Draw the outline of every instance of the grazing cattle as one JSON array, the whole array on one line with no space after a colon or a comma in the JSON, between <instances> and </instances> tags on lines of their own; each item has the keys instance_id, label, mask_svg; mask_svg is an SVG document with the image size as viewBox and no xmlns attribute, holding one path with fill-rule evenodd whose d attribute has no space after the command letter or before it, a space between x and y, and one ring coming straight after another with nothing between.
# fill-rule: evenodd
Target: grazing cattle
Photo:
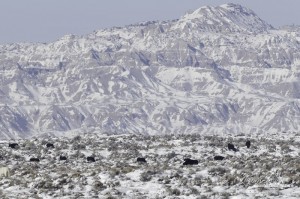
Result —
<instances>
[{"instance_id":1,"label":"grazing cattle","mask_svg":"<svg viewBox=\"0 0 300 199\"><path fill-rule=\"evenodd\" d=\"M47 143L46 146L48 148L54 148L54 145L51 143Z\"/></svg>"},{"instance_id":2,"label":"grazing cattle","mask_svg":"<svg viewBox=\"0 0 300 199\"><path fill-rule=\"evenodd\" d=\"M95 162L95 158L91 156L88 156L87 159L88 162Z\"/></svg>"},{"instance_id":3,"label":"grazing cattle","mask_svg":"<svg viewBox=\"0 0 300 199\"><path fill-rule=\"evenodd\" d=\"M137 162L142 163L147 163L146 159L144 158L138 157L137 160Z\"/></svg>"},{"instance_id":4,"label":"grazing cattle","mask_svg":"<svg viewBox=\"0 0 300 199\"><path fill-rule=\"evenodd\" d=\"M30 158L30 162L39 162L40 161L39 158Z\"/></svg>"},{"instance_id":5,"label":"grazing cattle","mask_svg":"<svg viewBox=\"0 0 300 199\"><path fill-rule=\"evenodd\" d=\"M10 142L9 147L14 149L18 147L19 145L16 143L11 143Z\"/></svg>"},{"instance_id":6,"label":"grazing cattle","mask_svg":"<svg viewBox=\"0 0 300 199\"><path fill-rule=\"evenodd\" d=\"M222 156L216 155L218 156L214 156L214 160L223 160L225 158Z\"/></svg>"},{"instance_id":7,"label":"grazing cattle","mask_svg":"<svg viewBox=\"0 0 300 199\"><path fill-rule=\"evenodd\" d=\"M184 159L184 161L183 165L198 165L199 161L198 163L198 160L194 160L189 158L185 158L187 159Z\"/></svg>"},{"instance_id":8,"label":"grazing cattle","mask_svg":"<svg viewBox=\"0 0 300 199\"><path fill-rule=\"evenodd\" d=\"M59 160L67 160L67 157L63 156L60 156Z\"/></svg>"},{"instance_id":9,"label":"grazing cattle","mask_svg":"<svg viewBox=\"0 0 300 199\"><path fill-rule=\"evenodd\" d=\"M250 148L251 144L252 143L248 140L247 142L246 140L246 144L247 148Z\"/></svg>"},{"instance_id":10,"label":"grazing cattle","mask_svg":"<svg viewBox=\"0 0 300 199\"><path fill-rule=\"evenodd\" d=\"M228 148L229 150L233 150L235 153L237 150L233 144L229 143L228 144Z\"/></svg>"},{"instance_id":11,"label":"grazing cattle","mask_svg":"<svg viewBox=\"0 0 300 199\"><path fill-rule=\"evenodd\" d=\"M8 167L0 167L0 176L2 176L9 177L10 175L10 171Z\"/></svg>"}]
</instances>

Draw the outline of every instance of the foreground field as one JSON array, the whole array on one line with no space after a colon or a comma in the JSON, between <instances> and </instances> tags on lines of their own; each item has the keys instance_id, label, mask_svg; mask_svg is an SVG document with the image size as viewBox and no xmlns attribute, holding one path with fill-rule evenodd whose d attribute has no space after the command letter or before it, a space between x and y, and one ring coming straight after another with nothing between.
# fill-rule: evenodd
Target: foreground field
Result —
<instances>
[{"instance_id":1,"label":"foreground field","mask_svg":"<svg viewBox=\"0 0 300 199\"><path fill-rule=\"evenodd\" d=\"M182 135L150 136L143 136L125 135L111 136L92 134L87 134L71 138L39 138L17 141L20 147L16 149L9 148L7 142L1 142L1 165L10 167L11 177L0 177L0 198L115 198L238 198L300 198L300 165L299 150L300 146L299 135L289 138L283 133L281 138L271 139L256 137L247 138L243 135L231 137L226 136ZM186 166L182 165L184 158L191 158L199 161L199 165ZM232 143L238 148L238 152L228 151L227 143ZM144 164L135 162L137 157L145 157L148 162ZM215 155L222 155L226 158L222 161L212 160ZM97 161L92 163L86 161L86 156L94 156ZM41 160L37 163L29 162L30 157L36 157ZM246 140L251 140L252 145L249 150L245 145ZM59 161L59 155L65 155L69 160ZM53 143L55 148L47 148L46 143Z\"/></svg>"}]
</instances>

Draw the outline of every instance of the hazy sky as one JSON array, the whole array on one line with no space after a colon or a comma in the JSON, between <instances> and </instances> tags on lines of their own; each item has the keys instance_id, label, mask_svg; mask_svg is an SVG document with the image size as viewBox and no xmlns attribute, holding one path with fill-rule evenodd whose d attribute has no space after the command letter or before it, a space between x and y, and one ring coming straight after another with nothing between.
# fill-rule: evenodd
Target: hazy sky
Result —
<instances>
[{"instance_id":1,"label":"hazy sky","mask_svg":"<svg viewBox=\"0 0 300 199\"><path fill-rule=\"evenodd\" d=\"M251 9L263 19L269 23L276 27L287 24L293 24L300 25L300 0L146 0L51 0L0 0L0 44L16 42L46 42L53 41L66 34L73 34L80 35L88 33L98 29L116 26L121 26L143 21L176 19L183 15L187 10L194 10L205 5L218 5L230 2L240 4Z\"/></svg>"}]
</instances>

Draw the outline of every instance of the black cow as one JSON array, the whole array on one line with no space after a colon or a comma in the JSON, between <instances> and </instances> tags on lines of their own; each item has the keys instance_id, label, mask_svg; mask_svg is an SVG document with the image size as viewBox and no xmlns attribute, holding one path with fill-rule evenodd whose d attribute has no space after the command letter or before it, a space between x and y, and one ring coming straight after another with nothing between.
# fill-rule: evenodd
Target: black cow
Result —
<instances>
[{"instance_id":1,"label":"black cow","mask_svg":"<svg viewBox=\"0 0 300 199\"><path fill-rule=\"evenodd\" d=\"M229 150L233 150L235 153L237 150L233 144L229 143L228 144L228 148Z\"/></svg>"},{"instance_id":2,"label":"black cow","mask_svg":"<svg viewBox=\"0 0 300 199\"><path fill-rule=\"evenodd\" d=\"M9 147L15 149L20 146L16 143L11 143L10 142Z\"/></svg>"},{"instance_id":3,"label":"black cow","mask_svg":"<svg viewBox=\"0 0 300 199\"><path fill-rule=\"evenodd\" d=\"M67 160L67 157L65 156L60 156L59 160Z\"/></svg>"},{"instance_id":4,"label":"black cow","mask_svg":"<svg viewBox=\"0 0 300 199\"><path fill-rule=\"evenodd\" d=\"M251 144L252 143L248 140L247 139L246 144L247 148L250 148Z\"/></svg>"},{"instance_id":5,"label":"black cow","mask_svg":"<svg viewBox=\"0 0 300 199\"><path fill-rule=\"evenodd\" d=\"M39 162L40 161L39 158L30 158L30 162Z\"/></svg>"},{"instance_id":6,"label":"black cow","mask_svg":"<svg viewBox=\"0 0 300 199\"><path fill-rule=\"evenodd\" d=\"M138 157L137 160L137 162L142 163L147 163L146 159L144 158Z\"/></svg>"},{"instance_id":7,"label":"black cow","mask_svg":"<svg viewBox=\"0 0 300 199\"><path fill-rule=\"evenodd\" d=\"M47 143L46 146L48 148L54 148L54 145L51 143Z\"/></svg>"},{"instance_id":8,"label":"black cow","mask_svg":"<svg viewBox=\"0 0 300 199\"><path fill-rule=\"evenodd\" d=\"M189 158L185 158L187 159L184 159L184 161L183 165L198 165L199 161L198 163L198 160L194 160Z\"/></svg>"},{"instance_id":9,"label":"black cow","mask_svg":"<svg viewBox=\"0 0 300 199\"><path fill-rule=\"evenodd\" d=\"M95 162L95 158L91 156L88 156L87 159L88 162Z\"/></svg>"},{"instance_id":10,"label":"black cow","mask_svg":"<svg viewBox=\"0 0 300 199\"><path fill-rule=\"evenodd\" d=\"M216 155L218 156L214 156L214 160L223 160L225 158L222 156Z\"/></svg>"}]
</instances>

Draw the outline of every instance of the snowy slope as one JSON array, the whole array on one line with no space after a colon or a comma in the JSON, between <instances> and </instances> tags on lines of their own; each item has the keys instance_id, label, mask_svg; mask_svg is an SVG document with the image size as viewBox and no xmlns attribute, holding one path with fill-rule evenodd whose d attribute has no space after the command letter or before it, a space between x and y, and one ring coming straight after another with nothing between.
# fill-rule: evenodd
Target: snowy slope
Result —
<instances>
[{"instance_id":1,"label":"snowy slope","mask_svg":"<svg viewBox=\"0 0 300 199\"><path fill-rule=\"evenodd\" d=\"M100 30L84 36L67 35L57 41L45 44L39 43L34 44L28 43L12 44L0 46L0 134L2 138L28 137L45 133L60 134L95 131L113 133L157 134L166 133L260 133L264 132L275 133L286 131L291 132L298 131L300 127L299 99L300 95L299 75L300 61L300 30L295 27L284 27L277 30L261 19L252 11L239 5L226 4L215 7L205 6L185 15L178 20L145 22L128 26Z\"/></svg>"}]
</instances>

